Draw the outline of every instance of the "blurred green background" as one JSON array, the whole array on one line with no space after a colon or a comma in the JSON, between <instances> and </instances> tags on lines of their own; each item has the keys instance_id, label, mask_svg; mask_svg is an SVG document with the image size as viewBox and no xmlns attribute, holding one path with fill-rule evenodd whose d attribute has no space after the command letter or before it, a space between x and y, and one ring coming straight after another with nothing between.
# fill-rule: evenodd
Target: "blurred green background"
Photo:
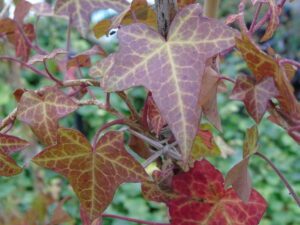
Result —
<instances>
[{"instance_id":1,"label":"blurred green background","mask_svg":"<svg viewBox=\"0 0 300 225\"><path fill-rule=\"evenodd\" d=\"M34 155L41 150L41 146L36 144L17 155L16 159L20 165L25 165L27 169L21 174L11 178L0 177L0 225L11 225L14 218L25 218L29 220L32 215L36 216L40 224L44 224L54 210L55 205L49 203L46 196L50 195L58 200L66 196L74 197L64 205L64 209L75 219L66 224L80 224L78 202L67 182L60 176L48 170L42 169L29 162ZM281 181L268 165L259 158L252 157L250 164L253 186L262 194L269 204L266 214L260 224L265 225L293 225L300 224L300 211ZM260 136L260 149L284 174L296 191L300 196L300 153L299 146L280 128L271 123L265 118L259 126ZM246 129L253 125L254 121L250 119L241 103L227 100L229 92L218 96L218 102L224 133L215 133L223 138L227 144L221 144L220 148L226 149L230 152L234 150L226 159L221 157L210 159L225 175L231 167L241 159L243 141ZM113 202L106 212L145 220L167 222L167 211L164 205L145 201L142 197L139 184L127 184L121 186L116 194ZM5 117L16 105L13 96L14 89L25 87L29 89L33 89L52 84L13 63L0 62L0 118ZM262 44L262 48L272 47L281 55L294 59L300 58L300 39L299 22L300 4L295 1L286 6L281 17L281 25L272 40ZM86 106L61 121L61 126L74 127L84 132L90 140L98 128L104 123L113 119L111 116L93 106ZM67 22L62 20L42 16L37 24L38 42L41 47L49 51L65 47ZM241 72L247 72L246 66L237 53L233 52L227 56L222 65L222 73L234 78ZM92 43L81 38L75 30L72 30L72 52L76 54L90 48ZM35 143L35 138L26 126L17 121L11 133ZM128 91L130 97L137 109L141 109L145 98L145 91L141 88L136 88ZM238 5L238 0L232 1L222 1L219 14L222 18L236 12ZM98 40L102 47L111 52L115 49L117 42L116 36L112 35ZM0 55L6 55L14 54L12 48L0 37ZM125 113L129 113L124 103L116 96L112 94L112 104ZM119 225L136 224L119 220L105 219L105 224ZM101 16L95 15L94 23L101 17L111 16L112 11L102 11ZM101 90L93 88L96 97L103 100L104 96ZM299 74L297 74L294 83L296 90L294 94L298 94L299 83ZM49 65L51 71L56 73L58 67L52 60ZM248 10L246 17L249 22L252 17L253 10ZM27 21L35 22L35 17L30 16ZM83 70L84 77L88 77L88 70ZM259 36L264 31L258 31ZM228 90L233 89L229 84Z\"/></svg>"}]
</instances>

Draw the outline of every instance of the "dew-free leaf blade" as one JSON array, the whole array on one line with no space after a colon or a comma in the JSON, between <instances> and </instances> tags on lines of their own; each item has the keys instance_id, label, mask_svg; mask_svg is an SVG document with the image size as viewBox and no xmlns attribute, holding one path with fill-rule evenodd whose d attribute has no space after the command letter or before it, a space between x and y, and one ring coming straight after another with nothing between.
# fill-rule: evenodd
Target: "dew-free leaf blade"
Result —
<instances>
[{"instance_id":1,"label":"dew-free leaf blade","mask_svg":"<svg viewBox=\"0 0 300 225\"><path fill-rule=\"evenodd\" d=\"M77 104L70 98L61 91L55 88L47 88L43 94L39 95L32 91L28 91L22 94L18 107L17 118L30 126L35 134L43 144L50 145L56 143L56 139L58 126L58 120L74 111L78 108Z\"/></svg>"},{"instance_id":2,"label":"dew-free leaf blade","mask_svg":"<svg viewBox=\"0 0 300 225\"><path fill-rule=\"evenodd\" d=\"M186 163L189 156L194 138L196 134L200 117L200 110L198 106L198 101L200 90L202 77L204 70L204 65L207 59L225 50L233 45L234 34L233 30L222 23L215 20L206 18L201 16L202 8L197 4L189 6L178 12L171 25L167 39L167 41L160 35L152 29L142 24L134 24L123 28L118 31L120 43L120 51L103 60L101 68L105 68L101 75L104 76L103 83L103 87L107 92L124 90L134 86L144 86L153 93L153 98L163 116L169 125L180 147L182 155L182 160Z\"/></svg>"},{"instance_id":3,"label":"dew-free leaf blade","mask_svg":"<svg viewBox=\"0 0 300 225\"><path fill-rule=\"evenodd\" d=\"M78 131L72 129L60 128L58 131L58 140L56 145L47 148L35 157L33 160L36 164L53 170L63 175L68 179L80 201L83 208L91 220L98 218L110 203L118 186L125 182L139 182L147 179L147 175L143 168L124 148L124 143L123 134L119 132L108 132L101 138L93 149L86 138Z\"/></svg>"},{"instance_id":4,"label":"dew-free leaf blade","mask_svg":"<svg viewBox=\"0 0 300 225\"><path fill-rule=\"evenodd\" d=\"M270 99L278 96L279 94L274 82L273 78L269 77L264 79L259 82L255 82L254 80L246 76L242 75L238 77L235 85L231 95L231 99L239 100L243 101L248 112L257 123L260 122L267 109L268 103Z\"/></svg>"},{"instance_id":5,"label":"dew-free leaf blade","mask_svg":"<svg viewBox=\"0 0 300 225\"><path fill-rule=\"evenodd\" d=\"M198 224L221 224L223 225L236 224L258 225L266 209L266 202L260 194L254 190L252 190L249 200L247 203L242 202L236 194L233 189L224 190L224 180L221 172L216 169L207 160L202 160L195 163L194 168L187 172L174 176L173 181L173 189L177 196L169 201L168 202L169 210L171 218L171 225Z\"/></svg>"}]
</instances>

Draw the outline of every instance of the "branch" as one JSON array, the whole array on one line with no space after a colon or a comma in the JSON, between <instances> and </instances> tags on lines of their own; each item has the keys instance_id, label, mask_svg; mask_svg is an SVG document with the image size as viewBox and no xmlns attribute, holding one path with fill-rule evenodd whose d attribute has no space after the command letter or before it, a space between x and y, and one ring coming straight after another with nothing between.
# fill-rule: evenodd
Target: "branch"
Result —
<instances>
[{"instance_id":1,"label":"branch","mask_svg":"<svg viewBox=\"0 0 300 225\"><path fill-rule=\"evenodd\" d=\"M116 92L121 99L125 102L130 111L133 118L139 122L141 122L141 119L139 113L138 113L133 105L124 91L119 91L121 92Z\"/></svg>"},{"instance_id":2,"label":"branch","mask_svg":"<svg viewBox=\"0 0 300 225\"><path fill-rule=\"evenodd\" d=\"M279 177L282 181L298 205L300 208L300 200L296 193L291 186L287 180L283 175L277 168L273 163L273 162L266 157L266 156L259 152L257 152L254 154L260 157L268 163Z\"/></svg>"},{"instance_id":3,"label":"branch","mask_svg":"<svg viewBox=\"0 0 300 225\"><path fill-rule=\"evenodd\" d=\"M134 222L139 224L150 225L171 225L167 223L162 223L146 221L141 220L127 217L118 215L107 214L103 214L102 217L105 218L113 218L127 221Z\"/></svg>"},{"instance_id":4,"label":"branch","mask_svg":"<svg viewBox=\"0 0 300 225\"><path fill-rule=\"evenodd\" d=\"M32 66L16 58L8 56L0 56L0 60L7 60L16 62L27 68L31 70L35 73L41 75L46 78L49 79L50 79L48 75L48 74L43 71L39 70Z\"/></svg>"},{"instance_id":5,"label":"branch","mask_svg":"<svg viewBox=\"0 0 300 225\"><path fill-rule=\"evenodd\" d=\"M263 3L259 3L256 9L255 14L253 19L249 30L251 34L254 30L254 28L256 24L258 17L262 7Z\"/></svg>"},{"instance_id":6,"label":"branch","mask_svg":"<svg viewBox=\"0 0 300 225\"><path fill-rule=\"evenodd\" d=\"M96 145L100 137L100 134L106 129L112 126L117 125L126 124L125 120L123 119L118 119L114 120L110 122L106 123L102 126L100 128L96 133L93 140L93 144L92 144L94 151L96 147Z\"/></svg>"}]
</instances>

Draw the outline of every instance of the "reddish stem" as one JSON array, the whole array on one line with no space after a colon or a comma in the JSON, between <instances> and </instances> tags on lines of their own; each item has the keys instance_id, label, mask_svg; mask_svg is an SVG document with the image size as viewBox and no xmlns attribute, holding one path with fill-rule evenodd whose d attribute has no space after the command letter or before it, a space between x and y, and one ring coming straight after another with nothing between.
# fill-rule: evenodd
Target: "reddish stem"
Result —
<instances>
[{"instance_id":1,"label":"reddish stem","mask_svg":"<svg viewBox=\"0 0 300 225\"><path fill-rule=\"evenodd\" d=\"M269 159L263 154L259 152L257 152L254 154L260 157L267 162L279 177L282 181L286 187L289 191L291 195L294 199L300 208L300 199L287 180L283 175L277 168L270 159Z\"/></svg>"},{"instance_id":2,"label":"reddish stem","mask_svg":"<svg viewBox=\"0 0 300 225\"><path fill-rule=\"evenodd\" d=\"M170 225L169 223L165 223L153 222L141 220L127 217L118 215L107 214L103 214L102 217L105 218L111 218L123 220L127 221L132 222L138 223L146 225Z\"/></svg>"},{"instance_id":3,"label":"reddish stem","mask_svg":"<svg viewBox=\"0 0 300 225\"><path fill-rule=\"evenodd\" d=\"M100 137L100 134L106 129L114 125L126 124L125 120L123 119L117 119L107 123L100 127L101 128L97 131L93 140L93 149L95 149L97 143Z\"/></svg>"},{"instance_id":4,"label":"reddish stem","mask_svg":"<svg viewBox=\"0 0 300 225\"><path fill-rule=\"evenodd\" d=\"M281 59L280 61L279 59L279 64L282 64L280 65L285 64L290 64L295 66L299 68L300 70L300 63L294 60L288 59Z\"/></svg>"},{"instance_id":5,"label":"reddish stem","mask_svg":"<svg viewBox=\"0 0 300 225\"><path fill-rule=\"evenodd\" d=\"M254 17L252 21L252 23L250 27L249 32L252 33L254 29L254 27L256 23L260 12L262 7L263 3L259 3L256 9Z\"/></svg>"},{"instance_id":6,"label":"reddish stem","mask_svg":"<svg viewBox=\"0 0 300 225\"><path fill-rule=\"evenodd\" d=\"M48 69L47 63L46 60L43 60L44 67L46 72L51 80L52 80L60 86L63 86L63 82L56 78Z\"/></svg>"},{"instance_id":7,"label":"reddish stem","mask_svg":"<svg viewBox=\"0 0 300 225\"><path fill-rule=\"evenodd\" d=\"M43 76L44 77L49 79L49 78L48 74L43 71L39 70L32 66L16 58L8 56L0 56L0 60L7 60L16 62L27 68L31 70L35 73Z\"/></svg>"},{"instance_id":8,"label":"reddish stem","mask_svg":"<svg viewBox=\"0 0 300 225\"><path fill-rule=\"evenodd\" d=\"M219 80L226 80L234 84L236 83L236 81L229 77L221 76L220 75Z\"/></svg>"}]
</instances>

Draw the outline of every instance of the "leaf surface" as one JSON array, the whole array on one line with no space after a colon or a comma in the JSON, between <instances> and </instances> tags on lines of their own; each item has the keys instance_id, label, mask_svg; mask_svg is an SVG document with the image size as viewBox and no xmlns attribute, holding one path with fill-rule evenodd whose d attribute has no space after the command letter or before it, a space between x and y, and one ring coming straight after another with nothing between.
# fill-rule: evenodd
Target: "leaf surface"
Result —
<instances>
[{"instance_id":1,"label":"leaf surface","mask_svg":"<svg viewBox=\"0 0 300 225\"><path fill-rule=\"evenodd\" d=\"M161 113L164 117L169 125L180 147L182 155L182 160L186 163L191 150L193 140L196 134L200 117L200 110L197 106L199 97L202 77L204 70L204 65L207 59L219 53L233 45L234 34L233 30L217 20L209 19L201 16L202 10L198 4L194 4L189 6L178 12L172 23L168 34L167 41L155 31L143 24L134 24L123 28L119 30L118 34L120 42L120 51L111 55L100 63L99 67L104 69L100 75L104 75L103 83L103 87L107 92L124 90L134 86L144 86L153 93L153 98Z\"/></svg>"},{"instance_id":2,"label":"leaf surface","mask_svg":"<svg viewBox=\"0 0 300 225\"><path fill-rule=\"evenodd\" d=\"M55 7L55 13L59 15L66 16L70 17L72 21L72 25L76 27L83 36L85 36L89 28L90 18L92 12L98 9L105 9L110 8L120 12L124 10L128 6L128 2L125 0L57 0Z\"/></svg>"},{"instance_id":3,"label":"leaf surface","mask_svg":"<svg viewBox=\"0 0 300 225\"><path fill-rule=\"evenodd\" d=\"M160 135L159 134L162 128L166 125L166 121L165 120L161 114L153 99L152 94L148 94L143 112L144 115L142 116L145 117L147 119L148 125L150 128L150 130L154 131L156 135Z\"/></svg>"},{"instance_id":4,"label":"leaf surface","mask_svg":"<svg viewBox=\"0 0 300 225\"><path fill-rule=\"evenodd\" d=\"M147 175L142 166L125 150L123 134L119 132L108 132L99 140L94 149L89 143L87 139L78 131L72 129L60 128L58 131L58 141L56 145L47 148L35 157L33 161L39 165L55 171L63 175L68 179L80 201L81 205L91 220L98 218L110 203L118 186L124 182L139 182L147 179Z\"/></svg>"},{"instance_id":5,"label":"leaf surface","mask_svg":"<svg viewBox=\"0 0 300 225\"><path fill-rule=\"evenodd\" d=\"M249 77L244 75L238 77L235 85L230 97L231 99L243 101L248 112L254 120L258 123L260 122L267 109L268 103L270 99L278 96L279 94L274 82L273 78L269 77L266 78L257 83Z\"/></svg>"},{"instance_id":6,"label":"leaf surface","mask_svg":"<svg viewBox=\"0 0 300 225\"><path fill-rule=\"evenodd\" d=\"M230 170L227 174L225 179L225 183L226 187L232 185L232 187L236 192L239 197L245 202L246 202L250 199L252 183L251 178L248 169L249 160L252 155L258 150L258 130L256 125L255 125L248 129L247 130L246 135L243 146L243 158L240 162L230 169Z\"/></svg>"},{"instance_id":7,"label":"leaf surface","mask_svg":"<svg viewBox=\"0 0 300 225\"><path fill-rule=\"evenodd\" d=\"M8 155L23 149L29 146L29 143L26 141L14 136L4 134L0 134L0 176L11 176L16 175L22 172L23 169L16 164L16 162Z\"/></svg>"},{"instance_id":8,"label":"leaf surface","mask_svg":"<svg viewBox=\"0 0 300 225\"><path fill-rule=\"evenodd\" d=\"M261 39L262 42L269 40L272 37L278 26L280 21L279 20L279 10L277 6L276 0L267 0L267 1L269 5L270 16L270 20L267 26L265 33Z\"/></svg>"},{"instance_id":9,"label":"leaf surface","mask_svg":"<svg viewBox=\"0 0 300 225\"><path fill-rule=\"evenodd\" d=\"M202 157L211 156L218 156L222 153L221 152L219 148L215 142L214 139L212 132L211 133L212 127L208 124L202 124L195 138L193 145L191 154L194 160L198 160Z\"/></svg>"},{"instance_id":10,"label":"leaf surface","mask_svg":"<svg viewBox=\"0 0 300 225\"><path fill-rule=\"evenodd\" d=\"M246 203L242 202L231 188L227 190L224 189L224 180L221 172L216 169L207 160L202 160L195 163L195 166L190 171L179 174L174 177L172 182L174 191L178 196L168 202L170 216L171 216L171 225L183 225L188 224L193 225L204 224L211 225L215 224L222 225L237 225L241 224L248 225L258 225L266 209L266 202L260 194L254 190L252 190L249 201Z\"/></svg>"},{"instance_id":11,"label":"leaf surface","mask_svg":"<svg viewBox=\"0 0 300 225\"><path fill-rule=\"evenodd\" d=\"M28 91L22 94L19 104L17 114L17 118L30 126L32 130L39 139L43 144L48 145L55 144L56 140L58 125L58 120L63 117L69 114L77 109L77 104L70 98L61 91L57 89L49 88L43 94L39 95L32 91Z\"/></svg>"},{"instance_id":12,"label":"leaf surface","mask_svg":"<svg viewBox=\"0 0 300 225\"><path fill-rule=\"evenodd\" d=\"M300 110L300 107L295 97L293 92L293 88L290 83L290 79L293 77L295 70L291 68L291 65L286 65L285 67L281 68L277 61L271 56L260 50L258 46L247 37L243 34L242 39L236 39L236 46L241 53L248 66L251 70L257 81L258 82L267 77L273 77L277 88L280 94L278 98L280 104L285 111L291 114L299 114Z\"/></svg>"}]
</instances>

